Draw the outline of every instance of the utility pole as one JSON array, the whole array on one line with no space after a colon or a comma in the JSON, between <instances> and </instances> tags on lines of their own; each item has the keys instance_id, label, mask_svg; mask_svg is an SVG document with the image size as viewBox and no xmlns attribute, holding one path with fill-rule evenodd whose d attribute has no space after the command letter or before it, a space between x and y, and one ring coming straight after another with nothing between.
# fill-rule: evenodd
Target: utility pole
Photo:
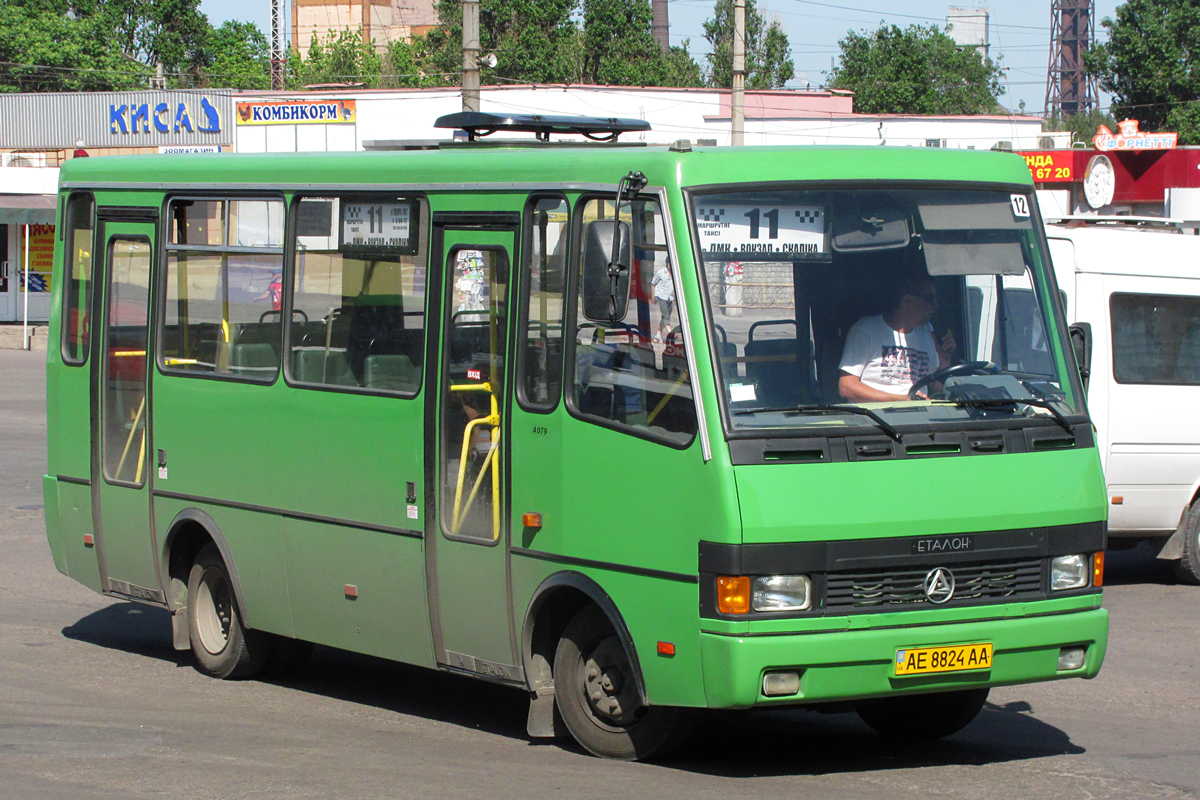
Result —
<instances>
[{"instance_id":1,"label":"utility pole","mask_svg":"<svg viewBox=\"0 0 1200 800\"><path fill-rule=\"evenodd\" d=\"M480 84L479 61L480 44L479 23L479 0L462 0L463 24L463 65L462 88L462 111L480 111Z\"/></svg>"},{"instance_id":2,"label":"utility pole","mask_svg":"<svg viewBox=\"0 0 1200 800\"><path fill-rule=\"evenodd\" d=\"M371 24L371 0L362 0L361 4L362 32L362 40L364 47L372 45Z\"/></svg>"},{"instance_id":3,"label":"utility pole","mask_svg":"<svg viewBox=\"0 0 1200 800\"><path fill-rule=\"evenodd\" d=\"M736 146L744 146L744 136L745 44L745 0L734 0L734 19L731 105L731 145Z\"/></svg>"}]
</instances>

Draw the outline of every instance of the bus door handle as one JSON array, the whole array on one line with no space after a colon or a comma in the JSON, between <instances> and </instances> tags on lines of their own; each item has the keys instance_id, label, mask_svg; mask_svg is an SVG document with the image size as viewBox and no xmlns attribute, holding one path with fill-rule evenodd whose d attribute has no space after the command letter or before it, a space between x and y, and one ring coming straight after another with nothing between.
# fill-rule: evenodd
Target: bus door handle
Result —
<instances>
[{"instance_id":1,"label":"bus door handle","mask_svg":"<svg viewBox=\"0 0 1200 800\"><path fill-rule=\"evenodd\" d=\"M6 260L0 263L0 278L7 280L10 276L10 262Z\"/></svg>"}]
</instances>

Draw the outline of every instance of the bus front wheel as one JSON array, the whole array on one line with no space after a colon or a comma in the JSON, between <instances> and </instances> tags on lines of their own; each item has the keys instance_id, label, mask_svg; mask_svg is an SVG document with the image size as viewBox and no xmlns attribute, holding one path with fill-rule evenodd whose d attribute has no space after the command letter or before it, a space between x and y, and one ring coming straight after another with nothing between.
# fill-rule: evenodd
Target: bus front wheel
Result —
<instances>
[{"instance_id":1,"label":"bus front wheel","mask_svg":"<svg viewBox=\"0 0 1200 800\"><path fill-rule=\"evenodd\" d=\"M230 576L216 546L210 543L199 551L189 574L187 613L191 646L200 671L217 678L238 678L249 677L259 672L268 658L269 642L266 637L245 629L241 624Z\"/></svg>"},{"instance_id":2,"label":"bus front wheel","mask_svg":"<svg viewBox=\"0 0 1200 800\"><path fill-rule=\"evenodd\" d=\"M642 705L636 684L632 664L612 624L602 610L592 604L579 612L566 627L556 650L553 671L557 706L566 727L579 744L594 755L621 760L643 760L667 755L685 741L687 733L687 711L678 708Z\"/></svg>"},{"instance_id":3,"label":"bus front wheel","mask_svg":"<svg viewBox=\"0 0 1200 800\"><path fill-rule=\"evenodd\" d=\"M855 708L862 720L879 733L887 737L924 740L938 739L954 734L974 720L988 697L989 689L984 688L920 695L907 695L862 703Z\"/></svg>"},{"instance_id":4,"label":"bus front wheel","mask_svg":"<svg viewBox=\"0 0 1200 800\"><path fill-rule=\"evenodd\" d=\"M1200 585L1200 499L1188 509L1185 525L1185 538L1182 557L1176 564L1176 575L1181 582L1192 585Z\"/></svg>"}]
</instances>

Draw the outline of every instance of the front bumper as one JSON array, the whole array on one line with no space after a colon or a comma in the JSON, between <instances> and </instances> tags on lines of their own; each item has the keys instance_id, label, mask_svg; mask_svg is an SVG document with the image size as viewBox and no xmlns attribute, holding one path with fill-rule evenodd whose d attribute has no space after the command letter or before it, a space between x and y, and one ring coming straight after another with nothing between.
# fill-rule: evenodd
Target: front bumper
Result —
<instances>
[{"instance_id":1,"label":"front bumper","mask_svg":"<svg viewBox=\"0 0 1200 800\"><path fill-rule=\"evenodd\" d=\"M998 686L1076 677L1093 678L1102 666L1107 644L1108 614L1102 607L1062 613L960 622L901 626L903 615L892 615L897 626L809 633L700 633L707 704L710 708L742 708L864 699L906 693ZM990 642L995 646L991 669L896 678L893 663L897 649L971 643ZM800 693L786 697L768 697L762 694L763 674L774 671L800 672ZM1083 668L1061 672L1056 668L1061 648L1075 644L1088 648Z\"/></svg>"}]
</instances>

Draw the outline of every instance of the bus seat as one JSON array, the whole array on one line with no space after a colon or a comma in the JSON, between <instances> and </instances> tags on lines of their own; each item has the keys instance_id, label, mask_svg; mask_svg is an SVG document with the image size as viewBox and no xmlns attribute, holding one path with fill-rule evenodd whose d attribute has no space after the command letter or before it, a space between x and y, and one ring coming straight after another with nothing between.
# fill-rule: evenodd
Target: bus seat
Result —
<instances>
[{"instance_id":1,"label":"bus seat","mask_svg":"<svg viewBox=\"0 0 1200 800\"><path fill-rule=\"evenodd\" d=\"M365 383L368 388L407 392L415 391L420 386L420 375L408 356L394 354L368 355L364 362Z\"/></svg>"},{"instance_id":2,"label":"bus seat","mask_svg":"<svg viewBox=\"0 0 1200 800\"><path fill-rule=\"evenodd\" d=\"M312 349L298 349L293 351L293 374L296 380L301 382L331 385L354 386L359 385L346 361L345 353L339 350L326 352L322 347Z\"/></svg>"},{"instance_id":3,"label":"bus seat","mask_svg":"<svg viewBox=\"0 0 1200 800\"><path fill-rule=\"evenodd\" d=\"M279 364L278 354L273 345L266 343L235 344L231 349L230 356L230 369L232 373L237 374L264 377L272 375L278 370Z\"/></svg>"},{"instance_id":4,"label":"bus seat","mask_svg":"<svg viewBox=\"0 0 1200 800\"><path fill-rule=\"evenodd\" d=\"M747 378L756 384L757 400L764 405L771 407L801 404L805 388L797 358L797 340L793 338L750 340L745 345Z\"/></svg>"}]
</instances>

